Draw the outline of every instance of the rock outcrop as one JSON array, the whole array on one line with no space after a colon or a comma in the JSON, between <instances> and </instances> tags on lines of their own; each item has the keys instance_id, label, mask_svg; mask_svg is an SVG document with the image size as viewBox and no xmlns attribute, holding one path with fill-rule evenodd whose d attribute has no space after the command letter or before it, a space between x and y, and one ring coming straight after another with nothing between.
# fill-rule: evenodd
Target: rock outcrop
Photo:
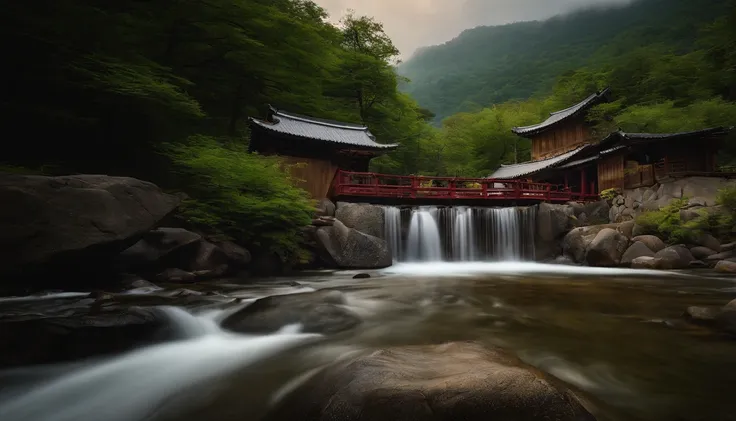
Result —
<instances>
[{"instance_id":1,"label":"rock outcrop","mask_svg":"<svg viewBox=\"0 0 736 421\"><path fill-rule=\"evenodd\" d=\"M13 205L0 207L0 273L13 275L22 272L26 275L55 271L62 271L67 274L65 278L81 273L92 274L101 268L108 267L117 254L131 246L175 209L180 201L177 197L165 193L154 184L131 178L96 175L80 175L56 177L21 175L0 175L0 203Z\"/></svg>"},{"instance_id":2,"label":"rock outcrop","mask_svg":"<svg viewBox=\"0 0 736 421\"><path fill-rule=\"evenodd\" d=\"M317 250L322 260L330 267L352 269L361 269L384 268L392 265L392 256L387 242L382 239L345 226L341 220L336 220L333 226L323 227L316 230L315 237L317 245Z\"/></svg>"},{"instance_id":3,"label":"rock outcrop","mask_svg":"<svg viewBox=\"0 0 736 421\"><path fill-rule=\"evenodd\" d=\"M664 269L683 269L688 268L691 262L696 260L688 248L681 245L674 245L666 248L656 253L655 258L660 259L659 268Z\"/></svg>"},{"instance_id":4,"label":"rock outcrop","mask_svg":"<svg viewBox=\"0 0 736 421\"><path fill-rule=\"evenodd\" d=\"M627 249L629 242L628 238L618 231L611 228L604 228L598 232L587 248L585 258L586 262L591 266L606 267L611 267L618 266L624 253Z\"/></svg>"},{"instance_id":5,"label":"rock outcrop","mask_svg":"<svg viewBox=\"0 0 736 421\"><path fill-rule=\"evenodd\" d=\"M637 258L644 257L654 257L655 253L643 242L637 241L632 244L625 252L621 258L620 263L623 266L631 266L633 261Z\"/></svg>"},{"instance_id":6,"label":"rock outcrop","mask_svg":"<svg viewBox=\"0 0 736 421\"><path fill-rule=\"evenodd\" d=\"M278 403L268 420L340 421L384 421L390 419L448 421L453 420L477 421L496 420L533 421L543 418L561 421L594 421L595 417L586 410L577 396L536 370L496 349L487 349L476 343L448 343L450 344L399 347L382 350L330 366L308 379Z\"/></svg>"},{"instance_id":7,"label":"rock outcrop","mask_svg":"<svg viewBox=\"0 0 736 421\"><path fill-rule=\"evenodd\" d=\"M355 203L338 202L335 217L346 226L354 229L370 236L382 238L384 234L385 219L384 210L382 207L369 204Z\"/></svg>"}]
</instances>

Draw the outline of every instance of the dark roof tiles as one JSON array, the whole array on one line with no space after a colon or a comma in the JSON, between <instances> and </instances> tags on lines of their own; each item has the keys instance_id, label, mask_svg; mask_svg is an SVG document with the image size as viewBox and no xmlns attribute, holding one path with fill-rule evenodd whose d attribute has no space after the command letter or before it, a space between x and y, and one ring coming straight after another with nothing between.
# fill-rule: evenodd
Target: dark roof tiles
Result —
<instances>
[{"instance_id":1,"label":"dark roof tiles","mask_svg":"<svg viewBox=\"0 0 736 421\"><path fill-rule=\"evenodd\" d=\"M586 151L593 145L584 145L576 149L547 159L510 165L503 165L487 178L494 179L513 179L530 175L549 168L554 168L567 162L584 151Z\"/></svg>"},{"instance_id":2,"label":"dark roof tiles","mask_svg":"<svg viewBox=\"0 0 736 421\"><path fill-rule=\"evenodd\" d=\"M609 89L607 88L591 95L579 103L572 106L566 109L551 113L548 119L541 123L533 125L513 128L512 131L518 135L530 135L539 133L555 125L579 114L598 104L608 100Z\"/></svg>"},{"instance_id":3,"label":"dark roof tiles","mask_svg":"<svg viewBox=\"0 0 736 421\"><path fill-rule=\"evenodd\" d=\"M314 118L272 109L268 121L250 118L252 123L267 130L287 135L324 141L349 146L356 146L361 148L386 150L396 148L399 144L382 144L375 141L375 137L366 126L361 125Z\"/></svg>"}]
</instances>

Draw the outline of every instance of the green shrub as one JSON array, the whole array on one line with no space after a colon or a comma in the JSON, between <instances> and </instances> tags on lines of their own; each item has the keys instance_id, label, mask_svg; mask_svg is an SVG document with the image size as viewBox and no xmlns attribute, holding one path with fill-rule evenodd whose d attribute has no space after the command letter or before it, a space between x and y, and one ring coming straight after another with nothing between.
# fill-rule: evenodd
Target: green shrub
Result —
<instances>
[{"instance_id":1,"label":"green shrub","mask_svg":"<svg viewBox=\"0 0 736 421\"><path fill-rule=\"evenodd\" d=\"M600 196L603 199L608 201L609 200L613 200L617 195L618 197L619 193L615 188L612 188L601 191Z\"/></svg>"},{"instance_id":2,"label":"green shrub","mask_svg":"<svg viewBox=\"0 0 736 421\"><path fill-rule=\"evenodd\" d=\"M643 213L636 219L636 223L646 232L652 234L660 236L663 240L671 244L687 243L695 241L700 232L693 224L685 223L681 218L680 211L688 205L688 198L674 199L669 205L655 211L651 211Z\"/></svg>"},{"instance_id":3,"label":"green shrub","mask_svg":"<svg viewBox=\"0 0 736 421\"><path fill-rule=\"evenodd\" d=\"M279 159L248 153L242 144L198 135L190 137L185 144L167 144L163 151L171 159L177 173L187 187L185 192L191 197L182 204L181 214L189 223L206 232L223 236L256 250L278 253L285 261L296 261L300 256L302 237L300 229L309 223L314 206L304 190L294 187L290 176L282 170Z\"/></svg>"}]
</instances>

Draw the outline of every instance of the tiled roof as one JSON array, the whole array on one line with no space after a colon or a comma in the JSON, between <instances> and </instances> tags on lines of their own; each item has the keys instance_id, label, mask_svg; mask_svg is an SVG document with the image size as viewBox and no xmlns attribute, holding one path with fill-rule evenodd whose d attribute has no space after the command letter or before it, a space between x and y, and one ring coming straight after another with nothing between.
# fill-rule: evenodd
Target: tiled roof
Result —
<instances>
[{"instance_id":1,"label":"tiled roof","mask_svg":"<svg viewBox=\"0 0 736 421\"><path fill-rule=\"evenodd\" d=\"M593 106L606 101L609 91L609 87L591 95L579 103L572 106L566 109L551 113L548 119L541 123L533 125L521 127L516 127L511 130L518 135L530 135L538 133L559 123L580 114Z\"/></svg>"},{"instance_id":2,"label":"tiled roof","mask_svg":"<svg viewBox=\"0 0 736 421\"><path fill-rule=\"evenodd\" d=\"M312 139L349 146L355 146L365 149L387 150L396 148L399 144L382 144L375 141L375 137L366 126L348 123L319 119L281 111L271 108L271 112L267 121L250 118L251 123L270 131L292 136Z\"/></svg>"},{"instance_id":3,"label":"tiled roof","mask_svg":"<svg viewBox=\"0 0 736 421\"><path fill-rule=\"evenodd\" d=\"M496 179L512 179L533 174L548 168L553 168L563 164L578 155L582 152L587 150L593 145L584 145L574 150L545 160L533 161L511 165L503 165L487 178Z\"/></svg>"},{"instance_id":4,"label":"tiled roof","mask_svg":"<svg viewBox=\"0 0 736 421\"><path fill-rule=\"evenodd\" d=\"M670 140L686 138L699 138L707 136L719 136L726 135L734 129L733 127L715 127L700 130L674 133L628 133L621 131L614 132L601 141L601 145L612 145L621 143L640 142L663 140Z\"/></svg>"},{"instance_id":5,"label":"tiled roof","mask_svg":"<svg viewBox=\"0 0 736 421\"><path fill-rule=\"evenodd\" d=\"M602 156L604 156L624 148L627 146L620 145L609 149L603 150L596 154L589 157L573 161L569 161L562 165L557 166L556 168L565 169L574 167L590 162L594 161L598 159ZM596 147L600 147L600 144L597 144Z\"/></svg>"}]
</instances>

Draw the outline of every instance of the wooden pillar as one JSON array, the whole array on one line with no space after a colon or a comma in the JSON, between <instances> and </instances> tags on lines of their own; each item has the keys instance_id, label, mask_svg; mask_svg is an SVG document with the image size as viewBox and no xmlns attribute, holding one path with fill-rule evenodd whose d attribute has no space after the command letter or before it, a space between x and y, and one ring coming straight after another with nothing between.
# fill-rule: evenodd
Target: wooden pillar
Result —
<instances>
[{"instance_id":1,"label":"wooden pillar","mask_svg":"<svg viewBox=\"0 0 736 421\"><path fill-rule=\"evenodd\" d=\"M585 169L581 167L580 171L581 183L581 189L580 193L581 197L584 197L586 193L586 176Z\"/></svg>"}]
</instances>

